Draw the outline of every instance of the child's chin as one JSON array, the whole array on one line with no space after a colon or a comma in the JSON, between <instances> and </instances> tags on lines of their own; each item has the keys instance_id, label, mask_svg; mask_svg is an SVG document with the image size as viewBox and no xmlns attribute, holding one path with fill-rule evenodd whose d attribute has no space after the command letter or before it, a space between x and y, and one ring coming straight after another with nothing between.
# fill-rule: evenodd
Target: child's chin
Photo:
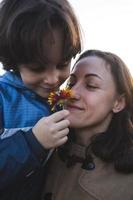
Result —
<instances>
[{"instance_id":1,"label":"child's chin","mask_svg":"<svg viewBox=\"0 0 133 200\"><path fill-rule=\"evenodd\" d=\"M49 94L49 93L44 92L46 93L42 92L44 93L39 92L37 93L40 97L44 98L48 98Z\"/></svg>"}]
</instances>

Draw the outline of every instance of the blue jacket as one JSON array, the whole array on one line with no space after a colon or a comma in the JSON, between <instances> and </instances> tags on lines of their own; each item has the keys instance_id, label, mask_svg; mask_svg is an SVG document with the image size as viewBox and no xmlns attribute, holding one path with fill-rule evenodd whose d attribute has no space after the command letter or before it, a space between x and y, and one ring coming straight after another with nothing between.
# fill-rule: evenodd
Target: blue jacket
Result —
<instances>
[{"instance_id":1,"label":"blue jacket","mask_svg":"<svg viewBox=\"0 0 133 200\"><path fill-rule=\"evenodd\" d=\"M45 116L50 115L50 110L49 106L46 101L40 97L30 90L25 87L20 77L15 75L13 72L7 72L2 76L0 78L0 200L39 200L39 196L41 188L42 182L44 179L44 163L48 158L49 151L44 149L34 136L32 132L32 128L39 119Z\"/></svg>"}]
</instances>

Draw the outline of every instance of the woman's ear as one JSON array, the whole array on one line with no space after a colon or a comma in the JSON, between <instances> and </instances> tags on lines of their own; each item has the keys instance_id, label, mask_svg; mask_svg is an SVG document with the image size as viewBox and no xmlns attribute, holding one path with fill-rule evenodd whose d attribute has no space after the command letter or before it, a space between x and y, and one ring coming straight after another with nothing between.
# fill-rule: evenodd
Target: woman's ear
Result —
<instances>
[{"instance_id":1,"label":"woman's ear","mask_svg":"<svg viewBox=\"0 0 133 200\"><path fill-rule=\"evenodd\" d=\"M115 101L113 109L112 109L114 113L118 113L119 112L125 108L126 104L125 96L124 95L120 95L120 97L119 95L116 101Z\"/></svg>"}]
</instances>

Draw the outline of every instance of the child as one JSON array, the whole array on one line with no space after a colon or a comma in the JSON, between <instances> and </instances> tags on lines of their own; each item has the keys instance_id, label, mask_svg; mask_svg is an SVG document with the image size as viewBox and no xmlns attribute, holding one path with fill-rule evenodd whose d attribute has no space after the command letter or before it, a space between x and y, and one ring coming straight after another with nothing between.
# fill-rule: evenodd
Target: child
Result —
<instances>
[{"instance_id":1,"label":"child","mask_svg":"<svg viewBox=\"0 0 133 200\"><path fill-rule=\"evenodd\" d=\"M0 199L21 200L36 200L41 192L41 188L44 171L44 163L48 158L50 149L64 144L67 140L69 121L65 119L68 116L69 112L65 110L55 113L50 116L50 110L47 101L48 94L53 90L57 90L69 75L71 58L81 51L80 32L78 22L72 9L67 0L3 0L0 6L0 61L7 72L0 78L0 122L1 126L0 147Z\"/></svg>"}]
</instances>

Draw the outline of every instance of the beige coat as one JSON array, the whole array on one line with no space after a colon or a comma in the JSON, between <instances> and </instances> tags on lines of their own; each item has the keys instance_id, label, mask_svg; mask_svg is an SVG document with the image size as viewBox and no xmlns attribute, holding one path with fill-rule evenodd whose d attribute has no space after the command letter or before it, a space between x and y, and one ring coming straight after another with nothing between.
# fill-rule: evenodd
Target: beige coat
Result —
<instances>
[{"instance_id":1,"label":"beige coat","mask_svg":"<svg viewBox=\"0 0 133 200\"><path fill-rule=\"evenodd\" d=\"M94 158L95 169L91 170L86 170L81 168L81 163L77 163L73 166L67 169L65 162L61 161L56 152L52 160L51 159L51 164L48 173L47 181L43 193L43 200L45 200L44 196L48 193L52 193L52 200L133 200L133 174L128 175L119 173L115 171L112 165L107 163L103 162L97 158ZM78 145L74 145L71 151L71 154L84 155L84 148Z\"/></svg>"}]
</instances>

